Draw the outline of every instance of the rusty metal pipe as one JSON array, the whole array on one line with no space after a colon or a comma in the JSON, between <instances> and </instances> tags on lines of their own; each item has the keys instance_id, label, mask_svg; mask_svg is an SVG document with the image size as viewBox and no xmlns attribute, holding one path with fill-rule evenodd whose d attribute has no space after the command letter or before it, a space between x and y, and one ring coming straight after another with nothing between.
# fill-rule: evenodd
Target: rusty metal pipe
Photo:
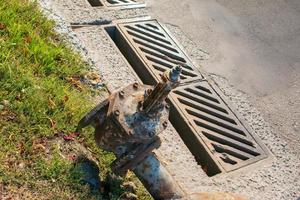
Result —
<instances>
[{"instance_id":1,"label":"rusty metal pipe","mask_svg":"<svg viewBox=\"0 0 300 200\"><path fill-rule=\"evenodd\" d=\"M159 134L166 129L169 113L169 108L165 100L172 89L179 85L179 78L181 71L181 66L176 66L170 71L165 72L162 76L162 80L155 87L144 85L140 85L136 83L130 85L117 92L112 93L109 98L97 106L81 120L78 125L78 130L90 124L95 128L95 140L99 146L108 151L113 151L117 158L112 164L112 170L117 174L124 176L128 170L133 170L152 196L156 199L181 199L186 197L185 193L176 182L162 163L157 152L154 150L160 146Z\"/></svg>"},{"instance_id":2,"label":"rusty metal pipe","mask_svg":"<svg viewBox=\"0 0 300 200\"><path fill-rule=\"evenodd\" d=\"M147 189L154 199L185 199L186 195L185 193L175 180L173 178L166 168L165 168L160 160L158 154L152 153L139 164L133 170L136 175Z\"/></svg>"},{"instance_id":3,"label":"rusty metal pipe","mask_svg":"<svg viewBox=\"0 0 300 200\"><path fill-rule=\"evenodd\" d=\"M162 81L160 81L150 93L149 95L146 95L143 105L144 112L149 113L154 112L152 111L156 109L156 106L161 104L164 102L171 90L178 86L180 76L182 69L179 65L166 72L162 75Z\"/></svg>"}]
</instances>

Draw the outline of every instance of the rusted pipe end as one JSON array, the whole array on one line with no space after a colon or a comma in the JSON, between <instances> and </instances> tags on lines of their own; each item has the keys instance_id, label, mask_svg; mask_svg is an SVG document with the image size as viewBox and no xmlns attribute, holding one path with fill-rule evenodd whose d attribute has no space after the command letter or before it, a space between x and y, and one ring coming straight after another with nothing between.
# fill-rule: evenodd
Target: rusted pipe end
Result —
<instances>
[{"instance_id":1,"label":"rusted pipe end","mask_svg":"<svg viewBox=\"0 0 300 200\"><path fill-rule=\"evenodd\" d=\"M170 72L169 75L170 80L173 82L178 82L180 77L180 75L182 71L182 67L180 65L176 65L178 66L173 67Z\"/></svg>"}]
</instances>

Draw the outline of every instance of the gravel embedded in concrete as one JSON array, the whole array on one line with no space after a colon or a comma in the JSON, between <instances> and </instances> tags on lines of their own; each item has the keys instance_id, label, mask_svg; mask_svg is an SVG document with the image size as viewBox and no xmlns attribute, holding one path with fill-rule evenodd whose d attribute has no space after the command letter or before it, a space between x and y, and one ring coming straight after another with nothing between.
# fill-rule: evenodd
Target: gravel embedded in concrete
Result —
<instances>
[{"instance_id":1,"label":"gravel embedded in concrete","mask_svg":"<svg viewBox=\"0 0 300 200\"><path fill-rule=\"evenodd\" d=\"M92 24L96 25L109 23L113 20L140 17L147 16L147 9L143 8L123 9L109 9L102 7L93 7L89 4L87 0L63 0L65 1L57 0L53 0L49 1L45 0L40 0L39 2L43 9L54 13L64 19L64 21L68 22L72 24Z\"/></svg>"}]
</instances>

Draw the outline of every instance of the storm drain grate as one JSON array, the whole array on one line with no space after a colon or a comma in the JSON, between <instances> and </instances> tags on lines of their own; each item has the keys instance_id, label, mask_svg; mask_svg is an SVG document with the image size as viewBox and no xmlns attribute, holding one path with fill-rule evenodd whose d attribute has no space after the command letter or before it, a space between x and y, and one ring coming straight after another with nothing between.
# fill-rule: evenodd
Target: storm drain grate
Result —
<instances>
[{"instance_id":1,"label":"storm drain grate","mask_svg":"<svg viewBox=\"0 0 300 200\"><path fill-rule=\"evenodd\" d=\"M128 9L131 8L136 8L145 7L145 4L137 0L87 0L92 7L99 7L103 6L115 8L113 7L123 7Z\"/></svg>"},{"instance_id":2,"label":"storm drain grate","mask_svg":"<svg viewBox=\"0 0 300 200\"><path fill-rule=\"evenodd\" d=\"M231 171L250 164L267 157L267 150L259 141L249 128L246 128L245 123L241 121L224 100L222 94L214 84L207 81L203 81L203 76L177 44L156 20L148 20L135 22L120 23L115 27L109 27L106 29L120 50L132 66L138 75L145 84L155 84L160 78L160 74L176 65L177 61L185 63L181 77L186 84L181 86L171 93L169 99L172 105L170 119L172 123L188 147L202 167L210 176L218 173Z\"/></svg>"},{"instance_id":3,"label":"storm drain grate","mask_svg":"<svg viewBox=\"0 0 300 200\"><path fill-rule=\"evenodd\" d=\"M115 6L126 5L136 4L140 3L134 0L105 0L105 3L109 6Z\"/></svg>"},{"instance_id":4,"label":"storm drain grate","mask_svg":"<svg viewBox=\"0 0 300 200\"><path fill-rule=\"evenodd\" d=\"M178 46L163 29L161 26L153 21L146 21L142 22L136 22L125 24L118 24L118 29L122 32L122 36L119 37L124 37L125 40L128 40L128 45L134 44L132 47L138 52L141 57L141 61L146 63L143 65L150 65L152 74L153 77L159 78L159 74L171 68L176 65L176 61L182 62L186 64L183 69L181 79L186 79L190 77L196 77L200 75L200 73L193 65L186 55L182 52ZM173 59L171 60L167 60L166 57Z\"/></svg>"},{"instance_id":5,"label":"storm drain grate","mask_svg":"<svg viewBox=\"0 0 300 200\"><path fill-rule=\"evenodd\" d=\"M171 96L171 98L180 114L189 120L190 131L196 134L196 141L199 141L199 145L205 145L204 147L207 152L207 156L214 157L214 163L220 171L224 171L228 172L232 170L237 169L266 157L263 147L259 144L257 139L246 129L242 123L219 95L220 91L217 92L216 88L211 84L206 81L198 81L200 82L187 85L176 89ZM203 168L211 173L207 160L206 163L202 163ZM201 155L196 157L201 161ZM197 148L192 150L197 151Z\"/></svg>"},{"instance_id":6,"label":"storm drain grate","mask_svg":"<svg viewBox=\"0 0 300 200\"><path fill-rule=\"evenodd\" d=\"M103 6L103 5L100 0L88 0L89 4L93 7L98 7Z\"/></svg>"}]
</instances>

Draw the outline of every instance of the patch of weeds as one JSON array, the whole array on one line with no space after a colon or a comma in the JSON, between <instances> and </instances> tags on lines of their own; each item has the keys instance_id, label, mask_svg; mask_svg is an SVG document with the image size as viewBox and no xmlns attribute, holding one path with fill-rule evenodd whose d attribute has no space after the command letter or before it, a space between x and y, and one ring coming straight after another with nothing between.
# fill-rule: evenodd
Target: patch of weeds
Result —
<instances>
[{"instance_id":1,"label":"patch of weeds","mask_svg":"<svg viewBox=\"0 0 300 200\"><path fill-rule=\"evenodd\" d=\"M79 175L74 168L73 162L61 156L59 150L47 153L47 140L61 134L69 134L73 132L80 118L94 106L91 99L96 98L102 91L91 88L80 81L88 74L89 66L65 44L53 30L53 22L46 19L38 9L36 4L28 0L2 0L0 4L0 136L0 183L4 189L3 194L14 199L102 199L101 193L91 194L88 187L80 183ZM87 128L80 137L81 142L92 151L95 158L99 164L101 178L105 177L110 171L109 165L114 158L112 154L99 149L94 142L92 130ZM151 198L145 193L140 193L141 198ZM93 76L94 82L97 77ZM47 159L48 154L52 156Z\"/></svg>"},{"instance_id":2,"label":"patch of weeds","mask_svg":"<svg viewBox=\"0 0 300 200\"><path fill-rule=\"evenodd\" d=\"M59 181L64 183L67 179L68 175L71 168L71 163L64 159L56 152L54 152L51 159L47 160L42 158L38 160L37 161L34 168L36 172L40 177L41 179L50 180L54 182ZM62 177L61 174L65 174ZM73 179L76 180L76 178Z\"/></svg>"}]
</instances>

